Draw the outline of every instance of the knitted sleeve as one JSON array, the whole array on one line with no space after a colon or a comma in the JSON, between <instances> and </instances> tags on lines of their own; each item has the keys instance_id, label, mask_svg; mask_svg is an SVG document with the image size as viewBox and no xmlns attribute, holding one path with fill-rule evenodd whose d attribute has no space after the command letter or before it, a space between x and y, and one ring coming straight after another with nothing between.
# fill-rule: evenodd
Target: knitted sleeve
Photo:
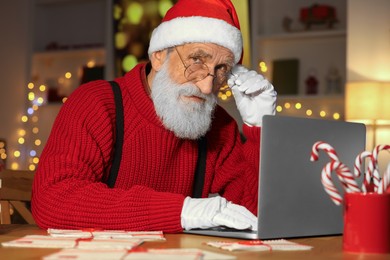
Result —
<instances>
[{"instance_id":1,"label":"knitted sleeve","mask_svg":"<svg viewBox=\"0 0 390 260\"><path fill-rule=\"evenodd\" d=\"M244 206L256 215L257 213L257 202L259 167L260 137L260 128L245 126L243 128L246 140L245 144L242 142L238 128L234 120L228 116L222 114L221 119L216 120L215 124L218 124L221 134L214 132L212 138L215 143L215 147L210 156L215 156L216 165L211 170L215 170L214 179L211 187L212 193L218 193L227 199L233 202ZM213 167L208 164L207 167Z\"/></svg>"},{"instance_id":2,"label":"knitted sleeve","mask_svg":"<svg viewBox=\"0 0 390 260\"><path fill-rule=\"evenodd\" d=\"M104 81L97 81L80 87L74 91L62 108L57 117L46 145L42 153L34 181L32 197L32 212L36 222L41 228L92 228L138 230L161 230L165 232L181 232L180 215L184 198L182 195L165 192L157 192L147 187L136 185L127 190L115 188L110 190L102 181L106 178L110 166L114 136L115 108L112 91L108 83Z\"/></svg>"}]
</instances>

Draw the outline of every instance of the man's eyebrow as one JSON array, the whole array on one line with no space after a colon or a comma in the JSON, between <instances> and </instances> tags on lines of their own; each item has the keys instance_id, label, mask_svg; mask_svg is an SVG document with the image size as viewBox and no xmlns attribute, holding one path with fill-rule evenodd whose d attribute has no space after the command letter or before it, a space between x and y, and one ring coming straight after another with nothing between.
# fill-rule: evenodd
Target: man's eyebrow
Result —
<instances>
[{"instance_id":1,"label":"man's eyebrow","mask_svg":"<svg viewBox=\"0 0 390 260\"><path fill-rule=\"evenodd\" d=\"M231 67L235 66L234 65L234 59L229 57L225 59L225 64Z\"/></svg>"},{"instance_id":2,"label":"man's eyebrow","mask_svg":"<svg viewBox=\"0 0 390 260\"><path fill-rule=\"evenodd\" d=\"M195 51L190 53L188 56L197 56L207 58L212 58L212 55L208 53L201 49L197 49L199 50L195 50Z\"/></svg>"},{"instance_id":3,"label":"man's eyebrow","mask_svg":"<svg viewBox=\"0 0 390 260\"><path fill-rule=\"evenodd\" d=\"M213 56L205 51L201 49L195 49L193 53L192 51L188 56L189 57L197 57L208 58L212 58ZM224 64L229 65L227 66L233 67L234 65L234 58L232 57L227 57L224 62Z\"/></svg>"}]
</instances>

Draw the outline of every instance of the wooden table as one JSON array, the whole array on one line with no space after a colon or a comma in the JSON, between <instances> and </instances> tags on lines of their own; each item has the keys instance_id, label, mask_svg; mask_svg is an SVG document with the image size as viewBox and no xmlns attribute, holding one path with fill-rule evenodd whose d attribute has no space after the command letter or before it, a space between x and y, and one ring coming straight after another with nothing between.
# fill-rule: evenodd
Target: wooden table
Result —
<instances>
[{"instance_id":1,"label":"wooden table","mask_svg":"<svg viewBox=\"0 0 390 260\"><path fill-rule=\"evenodd\" d=\"M287 240L315 247L308 251L292 251L284 252L280 251L268 252L250 252L246 251L234 252L230 252L205 245L204 243L210 241L237 241L233 239L224 238L183 234L165 234L166 241L152 242L146 242L140 246L146 248L198 248L202 250L206 250L224 254L228 254L236 256L238 260L251 259L298 259L302 260L309 259L336 259L351 260L355 259L364 260L373 260L390 259L390 254L385 255L344 253L342 250L342 236L334 236L310 238L290 239ZM0 247L0 260L17 259L39 259L42 257L58 251L58 249L13 248L8 248ZM46 230L43 230L34 225L14 225L0 225L0 242L9 241L21 237L25 235L38 234L42 235L46 234Z\"/></svg>"}]
</instances>

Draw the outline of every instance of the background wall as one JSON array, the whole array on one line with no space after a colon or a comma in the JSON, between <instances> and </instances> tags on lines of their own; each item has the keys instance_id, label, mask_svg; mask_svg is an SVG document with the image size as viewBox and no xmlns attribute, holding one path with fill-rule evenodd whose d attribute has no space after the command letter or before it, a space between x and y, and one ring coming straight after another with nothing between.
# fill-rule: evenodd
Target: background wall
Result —
<instances>
[{"instance_id":1,"label":"background wall","mask_svg":"<svg viewBox=\"0 0 390 260\"><path fill-rule=\"evenodd\" d=\"M359 0L348 0L347 15L348 19L347 50L347 82L362 81L390 81L390 1L386 0L377 0L373 1ZM376 131L376 144L390 144L390 123L388 124L378 125ZM379 162L380 172L383 173L390 162L390 153L385 151L380 153L379 158ZM367 127L367 149L373 149L372 145L373 129L369 124ZM387 100L390 102L390 96Z\"/></svg>"},{"instance_id":2,"label":"background wall","mask_svg":"<svg viewBox=\"0 0 390 260\"><path fill-rule=\"evenodd\" d=\"M25 85L29 76L30 70L30 64L29 59L31 52L32 28L31 30L32 18L32 9L33 1L19 0L11 1L0 1L1 18L0 19L0 33L1 37L0 46L0 115L0 138L5 138L7 142L7 147L12 147L16 145L17 139L17 131L21 126L20 118L25 111Z\"/></svg>"},{"instance_id":3,"label":"background wall","mask_svg":"<svg viewBox=\"0 0 390 260\"><path fill-rule=\"evenodd\" d=\"M377 0L373 1L359 0L348 0L348 11L347 60L347 81L390 81L390 1L386 0Z\"/></svg>"}]
</instances>

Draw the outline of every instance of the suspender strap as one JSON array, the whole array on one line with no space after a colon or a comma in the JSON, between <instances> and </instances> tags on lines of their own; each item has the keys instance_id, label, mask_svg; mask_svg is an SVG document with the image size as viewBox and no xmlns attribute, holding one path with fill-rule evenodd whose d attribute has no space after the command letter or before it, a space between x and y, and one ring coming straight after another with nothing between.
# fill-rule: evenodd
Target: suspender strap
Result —
<instances>
[{"instance_id":1,"label":"suspender strap","mask_svg":"<svg viewBox=\"0 0 390 260\"><path fill-rule=\"evenodd\" d=\"M121 91L119 85L114 81L110 81L111 86L114 94L114 98L116 109L116 137L114 149L113 160L109 175L109 176L106 182L109 188L114 188L120 166L122 155L122 150L124 135L124 122L123 107Z\"/></svg>"},{"instance_id":2,"label":"suspender strap","mask_svg":"<svg viewBox=\"0 0 390 260\"><path fill-rule=\"evenodd\" d=\"M207 140L205 136L203 136L199 139L198 144L198 157L195 174L194 176L193 191L192 197L195 198L201 198L204 184L205 171L206 165L207 142Z\"/></svg>"},{"instance_id":3,"label":"suspender strap","mask_svg":"<svg viewBox=\"0 0 390 260\"><path fill-rule=\"evenodd\" d=\"M122 97L121 91L119 85L114 81L110 81L111 86L114 94L114 98L116 110L116 138L114 148L113 160L112 164L106 184L112 189L115 185L115 184L120 166L122 155L122 151L124 136L124 117ZM207 140L204 136L199 139L198 144L198 156L196 168L194 177L193 190L192 198L201 198L204 184L204 180L206 164Z\"/></svg>"}]
</instances>

